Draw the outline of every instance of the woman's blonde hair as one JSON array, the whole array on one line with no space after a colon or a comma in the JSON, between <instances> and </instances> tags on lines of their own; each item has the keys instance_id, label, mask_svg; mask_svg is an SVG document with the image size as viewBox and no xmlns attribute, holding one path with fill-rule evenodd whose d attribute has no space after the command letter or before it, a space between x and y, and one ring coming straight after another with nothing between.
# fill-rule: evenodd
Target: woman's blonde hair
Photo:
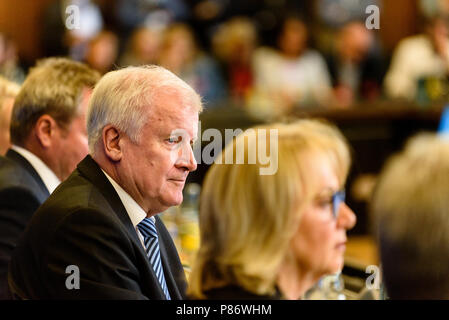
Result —
<instances>
[{"instance_id":1,"label":"woman's blonde hair","mask_svg":"<svg viewBox=\"0 0 449 320\"><path fill-rule=\"evenodd\" d=\"M313 174L306 164L317 157L326 157L343 185L350 166L350 156L346 140L335 126L316 120L300 120L291 124L274 124L252 128L257 133L252 136L245 132L238 136L220 154L222 164L214 163L206 175L200 205L200 225L201 245L194 262L189 281L189 294L194 298L205 298L204 292L210 289L228 285L236 285L256 294L268 294L273 293L278 270L288 249L290 240L297 229L302 208L316 192L312 186ZM276 155L271 154L271 161L276 157L278 162L277 171L271 175L260 175L259 169L267 165L256 159L255 164L246 163L255 144L259 144L260 139L266 139L267 145L277 143ZM225 164L226 153L232 152L234 156L239 148L244 149L245 164ZM279 134L274 142L268 133L275 129Z\"/></svg>"}]
</instances>

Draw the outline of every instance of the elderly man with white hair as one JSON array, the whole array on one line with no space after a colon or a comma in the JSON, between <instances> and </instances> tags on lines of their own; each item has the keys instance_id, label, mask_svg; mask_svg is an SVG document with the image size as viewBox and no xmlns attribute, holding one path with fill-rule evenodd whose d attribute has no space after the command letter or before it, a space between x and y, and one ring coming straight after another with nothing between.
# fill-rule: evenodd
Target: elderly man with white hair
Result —
<instances>
[{"instance_id":1,"label":"elderly man with white hair","mask_svg":"<svg viewBox=\"0 0 449 320\"><path fill-rule=\"evenodd\" d=\"M191 147L197 134L198 116L202 109L201 99L195 91L172 73L162 67L147 66L143 67L130 67L106 74L97 85L90 100L87 118L87 127L89 143L89 154L66 181L55 191L36 213L16 251L11 263L9 275L9 286L15 297L25 299L184 299L186 285L185 275L172 239L157 214L182 202L182 192L188 173L196 169L196 162Z\"/></svg>"},{"instance_id":2,"label":"elderly man with white hair","mask_svg":"<svg viewBox=\"0 0 449 320\"><path fill-rule=\"evenodd\" d=\"M389 160L383 169L372 199L371 210L373 230L378 242L382 269L382 276L387 296L393 300L445 300L449 299L449 179L449 139L430 133L420 133L409 140L404 149Z\"/></svg>"}]
</instances>

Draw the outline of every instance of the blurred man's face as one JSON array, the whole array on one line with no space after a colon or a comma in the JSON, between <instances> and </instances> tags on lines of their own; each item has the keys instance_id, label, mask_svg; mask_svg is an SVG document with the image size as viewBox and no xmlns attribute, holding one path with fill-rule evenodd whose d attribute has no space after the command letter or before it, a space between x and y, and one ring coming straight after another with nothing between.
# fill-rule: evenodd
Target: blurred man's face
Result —
<instances>
[{"instance_id":1,"label":"blurred man's face","mask_svg":"<svg viewBox=\"0 0 449 320\"><path fill-rule=\"evenodd\" d=\"M198 113L195 108L190 105L186 105L185 99L178 93L171 92L159 94L156 99L156 106L152 109L148 119L141 132L139 144L134 143L127 137L123 140L122 149L123 155L120 166L122 186L128 191L142 208L151 215L163 211L172 206L179 205L183 199L182 192L188 173L195 170L197 166L192 149L192 145L197 135L198 125Z\"/></svg>"},{"instance_id":2,"label":"blurred man's face","mask_svg":"<svg viewBox=\"0 0 449 320\"><path fill-rule=\"evenodd\" d=\"M373 39L372 32L366 28L363 24L359 23L351 23L342 30L340 34L340 42L341 42L339 47L340 53L343 59L355 63L360 63L364 58L370 49L373 44Z\"/></svg>"},{"instance_id":3,"label":"blurred man's face","mask_svg":"<svg viewBox=\"0 0 449 320\"><path fill-rule=\"evenodd\" d=\"M305 25L301 21L293 19L289 19L285 24L281 35L279 41L279 46L282 52L286 55L290 57L295 57L301 54L305 50L307 43L307 30Z\"/></svg>"},{"instance_id":4,"label":"blurred man's face","mask_svg":"<svg viewBox=\"0 0 449 320\"><path fill-rule=\"evenodd\" d=\"M56 164L54 169L55 173L61 181L66 179L76 167L79 162L88 154L88 143L86 123L86 115L88 103L91 94L91 90L86 89L83 94L80 106L79 107L79 113L66 128L59 128L55 134L56 136L55 148L53 154Z\"/></svg>"},{"instance_id":5,"label":"blurred man's face","mask_svg":"<svg viewBox=\"0 0 449 320\"><path fill-rule=\"evenodd\" d=\"M448 24L444 20L438 19L432 23L428 28L428 32L432 42L436 47L445 45L447 46L448 37L449 35L449 31Z\"/></svg>"}]
</instances>

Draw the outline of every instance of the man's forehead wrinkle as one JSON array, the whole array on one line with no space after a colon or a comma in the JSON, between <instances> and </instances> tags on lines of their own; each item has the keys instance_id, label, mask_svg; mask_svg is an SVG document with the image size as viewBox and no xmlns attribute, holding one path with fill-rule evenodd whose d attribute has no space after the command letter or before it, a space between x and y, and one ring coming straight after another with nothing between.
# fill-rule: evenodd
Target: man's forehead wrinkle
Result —
<instances>
[{"instance_id":1,"label":"man's forehead wrinkle","mask_svg":"<svg viewBox=\"0 0 449 320\"><path fill-rule=\"evenodd\" d=\"M182 94L178 91L167 90L169 91L161 92L154 96L153 106L149 111L148 125L153 126L152 130L159 135L169 135L179 133L174 131L181 130L187 133L190 138L195 138L196 128L196 121L191 122L187 119L192 119L192 116L195 109ZM173 103L166 104L165 101L170 101Z\"/></svg>"},{"instance_id":2,"label":"man's forehead wrinkle","mask_svg":"<svg viewBox=\"0 0 449 320\"><path fill-rule=\"evenodd\" d=\"M186 127L185 122L185 118L178 114L159 113L161 114L154 114L149 118L148 125L154 127L151 129L161 135L169 135L175 133L179 133L179 131L186 132L192 136L194 128L190 128Z\"/></svg>"}]
</instances>

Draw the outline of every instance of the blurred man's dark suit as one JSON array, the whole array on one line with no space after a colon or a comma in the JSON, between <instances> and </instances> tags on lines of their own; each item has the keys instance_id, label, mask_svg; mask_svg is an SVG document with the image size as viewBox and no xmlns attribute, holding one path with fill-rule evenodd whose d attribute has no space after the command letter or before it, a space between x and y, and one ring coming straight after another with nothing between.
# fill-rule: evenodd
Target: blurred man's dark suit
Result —
<instances>
[{"instance_id":1,"label":"blurred man's dark suit","mask_svg":"<svg viewBox=\"0 0 449 320\"><path fill-rule=\"evenodd\" d=\"M98 165L91 157L87 156L78 166L71 176L60 185L34 215L12 258L9 275L9 284L15 298L36 299L166 299L136 231L117 193ZM161 257L165 277L171 298L175 300L184 298L186 286L185 275L172 239L160 219L156 216L156 226L158 233ZM72 273L66 273L66 268L71 265L78 266L80 275L80 288L68 290L65 282Z\"/></svg>"},{"instance_id":2,"label":"blurred man's dark suit","mask_svg":"<svg viewBox=\"0 0 449 320\"><path fill-rule=\"evenodd\" d=\"M7 284L7 277L8 265L12 253L20 236L36 210L48 197L49 193L44 183L37 172L27 160L18 153L10 149L4 157L0 157L0 299L6 299L10 298Z\"/></svg>"}]
</instances>

